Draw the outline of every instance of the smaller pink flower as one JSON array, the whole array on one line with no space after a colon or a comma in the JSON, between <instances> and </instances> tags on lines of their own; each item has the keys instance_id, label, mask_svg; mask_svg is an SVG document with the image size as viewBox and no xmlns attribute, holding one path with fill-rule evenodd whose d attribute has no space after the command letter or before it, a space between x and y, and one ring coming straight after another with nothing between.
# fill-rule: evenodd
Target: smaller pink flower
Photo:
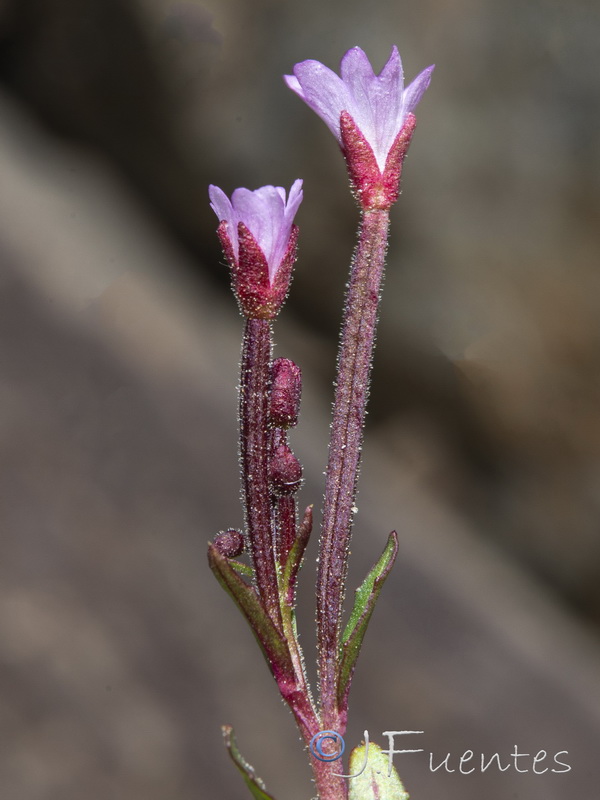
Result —
<instances>
[{"instance_id":1,"label":"smaller pink flower","mask_svg":"<svg viewBox=\"0 0 600 800\"><path fill-rule=\"evenodd\" d=\"M399 184L400 170L415 125L413 112L429 85L434 66L428 67L405 89L402 65L398 49L394 46L388 61L379 75L375 74L367 56L361 48L353 47L342 58L340 76L316 60L309 60L296 64L292 75L283 76L287 85L305 101L324 121L336 137L348 161L351 177L365 207L374 204L390 205L398 196L393 187L394 180Z\"/></svg>"},{"instance_id":2,"label":"smaller pink flower","mask_svg":"<svg viewBox=\"0 0 600 800\"><path fill-rule=\"evenodd\" d=\"M220 188L211 184L209 188L210 205L220 221L218 232L226 256L231 267L233 288L243 314L248 317L271 319L276 315L284 300L289 288L292 267L295 260L298 228L292 223L303 197L302 180L295 180L286 199L286 189L269 185L253 191L241 187L234 191L230 200Z\"/></svg>"}]
</instances>

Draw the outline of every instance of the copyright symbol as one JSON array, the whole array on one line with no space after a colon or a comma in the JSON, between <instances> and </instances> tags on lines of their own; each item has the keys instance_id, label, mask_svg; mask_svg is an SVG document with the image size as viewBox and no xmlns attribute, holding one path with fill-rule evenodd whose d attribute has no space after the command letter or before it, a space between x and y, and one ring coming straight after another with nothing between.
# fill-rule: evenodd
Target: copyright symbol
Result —
<instances>
[{"instance_id":1,"label":"copyright symbol","mask_svg":"<svg viewBox=\"0 0 600 800\"><path fill-rule=\"evenodd\" d=\"M343 755L345 748L345 743L343 737L335 731L329 730L325 730L319 732L312 737L309 747L311 754L320 761L327 762L332 762L338 760ZM323 749L326 742L330 742L326 750Z\"/></svg>"}]
</instances>

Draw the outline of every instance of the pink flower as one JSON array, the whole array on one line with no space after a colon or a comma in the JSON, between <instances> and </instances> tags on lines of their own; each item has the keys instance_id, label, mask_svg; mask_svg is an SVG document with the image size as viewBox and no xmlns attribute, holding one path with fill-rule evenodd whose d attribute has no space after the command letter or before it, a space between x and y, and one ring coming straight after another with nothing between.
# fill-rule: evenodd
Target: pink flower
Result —
<instances>
[{"instance_id":1,"label":"pink flower","mask_svg":"<svg viewBox=\"0 0 600 800\"><path fill-rule=\"evenodd\" d=\"M336 137L349 163L352 178L358 191L367 193L369 202L384 202L382 194L379 200L374 199L373 181L389 172L390 181L398 173L412 133L407 126L414 125L412 114L430 83L433 65L422 71L409 86L404 88L402 63L397 49L394 45L389 59L379 75L375 75L366 54L360 47L351 48L341 60L341 77L319 62L308 60L294 65L294 76L284 75L287 85L303 99L325 122ZM368 165L369 181L365 176L365 159L370 156L373 163ZM397 146L403 130L406 135L402 146ZM393 201L388 187L385 202Z\"/></svg>"},{"instance_id":2,"label":"pink flower","mask_svg":"<svg viewBox=\"0 0 600 800\"><path fill-rule=\"evenodd\" d=\"M269 185L253 191L241 187L234 191L230 200L220 188L213 185L209 186L210 205L220 221L218 231L225 254L231 266L233 287L244 315L250 317L271 318L276 315L288 291L293 263L296 255L297 227L292 222L303 198L302 180L295 180L286 199L286 189Z\"/></svg>"}]
</instances>

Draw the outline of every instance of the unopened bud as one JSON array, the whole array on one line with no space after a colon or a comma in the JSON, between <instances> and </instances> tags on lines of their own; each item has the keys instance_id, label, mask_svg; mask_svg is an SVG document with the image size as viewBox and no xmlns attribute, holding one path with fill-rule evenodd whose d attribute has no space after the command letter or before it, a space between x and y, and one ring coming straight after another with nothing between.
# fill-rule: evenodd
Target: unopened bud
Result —
<instances>
[{"instance_id":1,"label":"unopened bud","mask_svg":"<svg viewBox=\"0 0 600 800\"><path fill-rule=\"evenodd\" d=\"M218 552L222 555L228 558L232 558L240 555L244 549L244 538L242 533L235 529L228 529L227 531L219 533L216 537L213 543Z\"/></svg>"},{"instance_id":2,"label":"unopened bud","mask_svg":"<svg viewBox=\"0 0 600 800\"><path fill-rule=\"evenodd\" d=\"M272 381L270 399L270 420L276 426L282 428L292 427L297 424L301 392L301 369L292 361L285 358L278 358L272 363L271 368Z\"/></svg>"},{"instance_id":3,"label":"unopened bud","mask_svg":"<svg viewBox=\"0 0 600 800\"><path fill-rule=\"evenodd\" d=\"M270 463L270 479L273 490L279 494L292 494L297 491L300 485L302 476L302 466L287 444L283 443L276 447L273 457Z\"/></svg>"}]
</instances>

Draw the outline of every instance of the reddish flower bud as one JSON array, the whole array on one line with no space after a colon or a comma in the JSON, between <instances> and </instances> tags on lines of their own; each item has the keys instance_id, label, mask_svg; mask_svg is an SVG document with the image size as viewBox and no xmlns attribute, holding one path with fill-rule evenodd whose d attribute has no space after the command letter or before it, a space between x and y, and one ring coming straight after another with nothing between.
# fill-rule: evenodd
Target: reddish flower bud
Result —
<instances>
[{"instance_id":1,"label":"reddish flower bud","mask_svg":"<svg viewBox=\"0 0 600 800\"><path fill-rule=\"evenodd\" d=\"M302 475L302 466L286 442L284 442L276 446L274 453L269 466L269 474L272 488L275 493L280 494L292 494L296 492L300 486Z\"/></svg>"},{"instance_id":2,"label":"reddish flower bud","mask_svg":"<svg viewBox=\"0 0 600 800\"><path fill-rule=\"evenodd\" d=\"M277 427L282 428L294 427L297 423L301 393L301 369L292 361L285 358L279 358L272 362L271 370L272 380L270 398L270 408L269 413L271 422Z\"/></svg>"},{"instance_id":3,"label":"reddish flower bud","mask_svg":"<svg viewBox=\"0 0 600 800\"><path fill-rule=\"evenodd\" d=\"M213 545L220 554L228 558L238 557L244 551L244 538L242 533L235 529L228 529L227 531L219 533L215 538Z\"/></svg>"}]
</instances>

